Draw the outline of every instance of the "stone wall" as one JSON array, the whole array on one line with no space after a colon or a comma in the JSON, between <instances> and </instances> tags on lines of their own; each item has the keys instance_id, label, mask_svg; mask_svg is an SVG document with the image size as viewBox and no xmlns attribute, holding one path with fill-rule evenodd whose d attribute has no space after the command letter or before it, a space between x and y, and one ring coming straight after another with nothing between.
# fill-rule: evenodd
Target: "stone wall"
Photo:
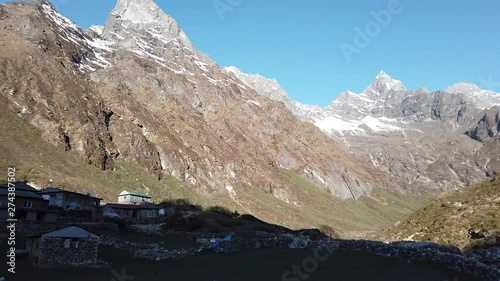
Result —
<instances>
[{"instance_id":1,"label":"stone wall","mask_svg":"<svg viewBox=\"0 0 500 281\"><path fill-rule=\"evenodd\" d=\"M97 264L97 259L99 239L91 238L79 239L77 248L73 247L67 248L64 247L64 238L42 237L40 245L38 260L38 266L46 268L56 267L75 266L81 267L84 266L93 266Z\"/></svg>"}]
</instances>

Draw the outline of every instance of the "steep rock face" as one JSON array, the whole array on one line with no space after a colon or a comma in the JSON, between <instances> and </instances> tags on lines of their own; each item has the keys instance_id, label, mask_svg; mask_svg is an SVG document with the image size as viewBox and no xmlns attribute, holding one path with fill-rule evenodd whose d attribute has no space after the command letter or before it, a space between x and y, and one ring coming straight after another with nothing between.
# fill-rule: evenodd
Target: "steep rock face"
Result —
<instances>
[{"instance_id":1,"label":"steep rock face","mask_svg":"<svg viewBox=\"0 0 500 281\"><path fill-rule=\"evenodd\" d=\"M206 55L196 50L187 36L178 25L174 19L166 14L151 0L136 1L132 0L119 0L116 6L110 15L102 33L102 37L122 47L135 53L153 60L176 72L190 75L206 73L210 68L211 72L217 68L214 62Z\"/></svg>"},{"instance_id":2,"label":"steep rock face","mask_svg":"<svg viewBox=\"0 0 500 281\"><path fill-rule=\"evenodd\" d=\"M96 60L90 46L72 23L52 12L52 6L46 2L40 2L37 6L26 3L13 3L6 6L0 5L0 45L2 49L0 53L0 92L9 102L16 112L40 130L44 139L58 146L62 146L66 149L76 151L92 164L103 169L113 167L113 159L117 156L117 152L104 123L106 108L99 96L97 90L79 70L78 65L86 56L90 60ZM80 46L70 41L73 37L80 41Z\"/></svg>"},{"instance_id":3,"label":"steep rock face","mask_svg":"<svg viewBox=\"0 0 500 281\"><path fill-rule=\"evenodd\" d=\"M496 106L490 109L485 110L479 114L471 127L464 133L469 136L469 137L482 143L484 145L479 149L478 149L475 155L475 160L488 177L492 177L498 175L500 171L500 107Z\"/></svg>"},{"instance_id":4,"label":"steep rock face","mask_svg":"<svg viewBox=\"0 0 500 281\"><path fill-rule=\"evenodd\" d=\"M413 189L428 189L431 184L436 188L449 189L480 181L487 175L492 175L491 163L495 158L484 157L486 146L472 139L484 140L496 135L498 126L496 113L481 113L484 107L500 104L500 94L482 90L473 85L462 83L452 86L445 91L430 92L425 88L408 91L401 82L382 72L376 78L360 95L348 91L343 93L326 108L303 105L291 99L278 84L259 75L248 75L232 67L227 69L250 86L254 85L259 94L281 101L298 117L305 121L313 123L354 154L371 162L374 166L384 169L402 179L406 188ZM260 87L270 83L278 85L278 89ZM487 147L493 147L495 142L491 140ZM467 134L473 138L470 138L463 134L472 125Z\"/></svg>"},{"instance_id":5,"label":"steep rock face","mask_svg":"<svg viewBox=\"0 0 500 281\"><path fill-rule=\"evenodd\" d=\"M347 153L313 125L302 121L289 112L284 105L261 96L234 76L221 69L206 56L196 50L174 20L165 14L151 1L123 1L119 0L104 29L94 28L86 32L56 12L47 1L38 1L36 5L25 3L1 5L1 20L2 43L11 51L0 54L2 69L2 93L20 114L38 128L45 139L79 153L101 168L112 168L112 160L117 157L137 162L159 178L166 174L170 174L195 186L202 192L223 191L235 196L240 186L260 188L274 196L291 203L296 201L290 180L282 170L292 170L339 198L358 198L364 194L369 194L374 187L398 188L398 181L385 172ZM28 29L17 21L31 20Z\"/></svg>"},{"instance_id":6,"label":"steep rock face","mask_svg":"<svg viewBox=\"0 0 500 281\"><path fill-rule=\"evenodd\" d=\"M488 110L483 111L478 115L478 119L466 133L470 137L481 142L485 142L489 139L493 138L499 134L500 130L500 107L495 107Z\"/></svg>"}]
</instances>

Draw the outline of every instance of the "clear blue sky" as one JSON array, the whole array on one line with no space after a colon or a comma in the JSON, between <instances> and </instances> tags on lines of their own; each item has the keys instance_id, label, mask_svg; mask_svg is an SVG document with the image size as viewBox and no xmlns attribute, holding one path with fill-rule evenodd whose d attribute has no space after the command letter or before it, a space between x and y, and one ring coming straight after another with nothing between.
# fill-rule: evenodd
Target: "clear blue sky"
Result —
<instances>
[{"instance_id":1,"label":"clear blue sky","mask_svg":"<svg viewBox=\"0 0 500 281\"><path fill-rule=\"evenodd\" d=\"M400 7L393 8L390 22L371 33L370 44L358 45L360 53L353 54L349 63L340 48L342 42L355 46L355 28L364 29L374 18L371 11L388 10L389 0L274 0L155 0L158 5L176 19L198 49L208 54L221 66L235 65L245 72L258 73L271 78L276 78L294 99L307 104L327 105L339 94L348 89L360 93L381 70L404 82L407 88L413 89L425 86L432 90L443 89L454 83L465 81L475 83L500 92L499 83L487 83L489 78L500 82L500 16L500 0L455 1L445 0L400 0ZM52 0L61 13L69 17L85 29L92 24L104 24L109 13L115 5L116 0ZM213 4L217 3L237 3L220 17Z\"/></svg>"}]
</instances>

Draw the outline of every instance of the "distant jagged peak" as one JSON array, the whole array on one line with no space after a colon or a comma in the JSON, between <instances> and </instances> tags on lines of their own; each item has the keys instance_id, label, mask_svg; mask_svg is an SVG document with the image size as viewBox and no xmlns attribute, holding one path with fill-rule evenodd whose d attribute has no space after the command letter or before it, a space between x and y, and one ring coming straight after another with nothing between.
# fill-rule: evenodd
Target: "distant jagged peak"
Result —
<instances>
[{"instance_id":1,"label":"distant jagged peak","mask_svg":"<svg viewBox=\"0 0 500 281\"><path fill-rule=\"evenodd\" d=\"M247 84L249 84L249 81L254 81L253 85L254 84L257 83L272 84L273 88L278 89L281 91L281 87L279 81L274 78L269 78L260 74L254 73L246 73L240 70L238 67L234 66L228 66L223 68L225 71L233 74L238 78Z\"/></svg>"},{"instance_id":2,"label":"distant jagged peak","mask_svg":"<svg viewBox=\"0 0 500 281\"><path fill-rule=\"evenodd\" d=\"M358 96L359 95L349 90L347 90L340 94L333 102L333 103L344 102L348 102L350 98Z\"/></svg>"},{"instance_id":3,"label":"distant jagged peak","mask_svg":"<svg viewBox=\"0 0 500 281\"><path fill-rule=\"evenodd\" d=\"M236 75L240 74L242 75L246 75L259 77L264 78L268 80L277 81L276 79L266 77L257 73L248 73L241 71L238 67L234 66L228 66L223 68L224 70L232 73Z\"/></svg>"},{"instance_id":4,"label":"distant jagged peak","mask_svg":"<svg viewBox=\"0 0 500 281\"><path fill-rule=\"evenodd\" d=\"M236 75L242 74L241 70L238 67L234 66L226 66L228 67L224 67L223 69L228 72L232 73Z\"/></svg>"},{"instance_id":5,"label":"distant jagged peak","mask_svg":"<svg viewBox=\"0 0 500 281\"><path fill-rule=\"evenodd\" d=\"M457 83L447 88L445 91L449 93L457 93L468 94L481 92L482 90L480 87L475 84L464 82L459 82L461 83Z\"/></svg>"},{"instance_id":6,"label":"distant jagged peak","mask_svg":"<svg viewBox=\"0 0 500 281\"><path fill-rule=\"evenodd\" d=\"M339 96L344 96L357 95L357 94L349 90L348 90L344 92Z\"/></svg>"},{"instance_id":7,"label":"distant jagged peak","mask_svg":"<svg viewBox=\"0 0 500 281\"><path fill-rule=\"evenodd\" d=\"M381 70L377 76L376 75L376 79L392 79L387 73L382 70Z\"/></svg>"},{"instance_id":8,"label":"distant jagged peak","mask_svg":"<svg viewBox=\"0 0 500 281\"><path fill-rule=\"evenodd\" d=\"M244 73L237 67L233 66L229 66L222 69L228 73L232 73L236 78L240 80L248 86L253 89L259 94L263 96L267 97L273 100L283 102L295 115L299 112L310 110L307 106L303 106L297 102L293 101L286 91L280 84L276 79L271 79L266 77L259 74Z\"/></svg>"},{"instance_id":9,"label":"distant jagged peak","mask_svg":"<svg viewBox=\"0 0 500 281\"><path fill-rule=\"evenodd\" d=\"M386 94L391 91L405 91L407 90L402 81L394 79L382 70L375 78L375 79L371 84L364 92L366 94L370 96L382 96Z\"/></svg>"},{"instance_id":10,"label":"distant jagged peak","mask_svg":"<svg viewBox=\"0 0 500 281\"><path fill-rule=\"evenodd\" d=\"M97 25L93 25L88 28L88 30L89 30L100 36L100 34L101 36L104 30L104 26Z\"/></svg>"},{"instance_id":11,"label":"distant jagged peak","mask_svg":"<svg viewBox=\"0 0 500 281\"><path fill-rule=\"evenodd\" d=\"M118 0L116 5L109 17L103 32L103 36L109 40L120 42L126 42L138 34L151 36L162 42L166 43L170 40L178 40L184 47L194 51L195 49L193 45L187 36L173 18L165 13L153 0Z\"/></svg>"},{"instance_id":12,"label":"distant jagged peak","mask_svg":"<svg viewBox=\"0 0 500 281\"><path fill-rule=\"evenodd\" d=\"M430 93L430 92L427 87L423 86L421 87L420 87L418 91L422 93Z\"/></svg>"},{"instance_id":13,"label":"distant jagged peak","mask_svg":"<svg viewBox=\"0 0 500 281\"><path fill-rule=\"evenodd\" d=\"M481 89L478 85L470 83L463 82L452 85L444 91L451 94L460 94L472 99L477 107L481 109L487 109L496 106L500 105L500 94L493 91Z\"/></svg>"},{"instance_id":14,"label":"distant jagged peak","mask_svg":"<svg viewBox=\"0 0 500 281\"><path fill-rule=\"evenodd\" d=\"M112 13L113 14L119 16L124 20L129 20L133 22L142 23L151 23L157 21L166 16L166 15L153 0L118 0L115 8Z\"/></svg>"}]
</instances>

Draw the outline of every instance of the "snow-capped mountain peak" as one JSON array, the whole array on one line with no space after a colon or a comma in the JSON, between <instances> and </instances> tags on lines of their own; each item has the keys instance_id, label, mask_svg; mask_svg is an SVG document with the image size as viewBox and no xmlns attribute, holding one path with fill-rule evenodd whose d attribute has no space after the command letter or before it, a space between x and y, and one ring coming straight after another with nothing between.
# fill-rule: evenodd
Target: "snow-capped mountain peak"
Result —
<instances>
[{"instance_id":1,"label":"snow-capped mountain peak","mask_svg":"<svg viewBox=\"0 0 500 281\"><path fill-rule=\"evenodd\" d=\"M135 0L118 0L117 5L112 13L121 17L122 20L128 20L135 23L151 23L160 20L165 15L161 9L155 4L153 0L143 0L139 1Z\"/></svg>"},{"instance_id":2,"label":"snow-capped mountain peak","mask_svg":"<svg viewBox=\"0 0 500 281\"><path fill-rule=\"evenodd\" d=\"M387 73L382 70L376 77L376 79L392 79Z\"/></svg>"},{"instance_id":3,"label":"snow-capped mountain peak","mask_svg":"<svg viewBox=\"0 0 500 281\"><path fill-rule=\"evenodd\" d=\"M240 69L234 66L229 66L222 68L227 71L236 75L240 74L242 73Z\"/></svg>"},{"instance_id":4,"label":"snow-capped mountain peak","mask_svg":"<svg viewBox=\"0 0 500 281\"><path fill-rule=\"evenodd\" d=\"M194 52L195 49L192 43L173 18L168 15L152 0L118 0L117 4L110 15L103 32L103 37L118 43L128 49L146 52L150 54L157 55L152 52L155 46L148 44L151 40L163 45L170 43L180 45L179 48L186 48ZM160 55L157 57L164 57Z\"/></svg>"},{"instance_id":5,"label":"snow-capped mountain peak","mask_svg":"<svg viewBox=\"0 0 500 281\"><path fill-rule=\"evenodd\" d=\"M119 48L124 48L134 53L139 56L155 62L179 74L186 74L192 76L197 74L207 76L212 83L216 83L211 71L217 69L214 62L205 54L197 50L184 32L173 18L165 13L153 0L118 0L117 4L110 15L103 31L101 37L111 42Z\"/></svg>"},{"instance_id":6,"label":"snow-capped mountain peak","mask_svg":"<svg viewBox=\"0 0 500 281\"><path fill-rule=\"evenodd\" d=\"M394 79L382 70L376 77L372 84L363 92L369 96L385 96L388 92L393 91L406 91L406 88L403 83L399 80Z\"/></svg>"},{"instance_id":7,"label":"snow-capped mountain peak","mask_svg":"<svg viewBox=\"0 0 500 281\"><path fill-rule=\"evenodd\" d=\"M477 85L470 83L461 82L453 85L447 88L445 91L449 93L475 93L481 91L481 90Z\"/></svg>"},{"instance_id":8,"label":"snow-capped mountain peak","mask_svg":"<svg viewBox=\"0 0 500 281\"><path fill-rule=\"evenodd\" d=\"M88 30L89 30L93 32L97 35L99 36L102 35L102 34L104 30L104 26L94 25L93 25L88 28Z\"/></svg>"},{"instance_id":9,"label":"snow-capped mountain peak","mask_svg":"<svg viewBox=\"0 0 500 281\"><path fill-rule=\"evenodd\" d=\"M423 86L421 87L420 87L418 91L422 93L430 93L430 91L426 88L428 87Z\"/></svg>"},{"instance_id":10,"label":"snow-capped mountain peak","mask_svg":"<svg viewBox=\"0 0 500 281\"><path fill-rule=\"evenodd\" d=\"M461 94L466 96L474 100L475 104L481 109L485 109L500 105L500 94L492 91L482 89L478 86L474 84L470 83L460 82L449 87L444 91L453 94Z\"/></svg>"},{"instance_id":11,"label":"snow-capped mountain peak","mask_svg":"<svg viewBox=\"0 0 500 281\"><path fill-rule=\"evenodd\" d=\"M81 71L93 71L97 68L102 68L110 66L112 64L105 58L112 49L108 46L108 42L85 35L83 30L79 27L73 21L59 13L51 3L47 0L37 0L36 3L40 10L40 11L52 26L52 30L58 34L63 41L74 43L86 50L81 53L73 55L77 58L74 62Z\"/></svg>"}]
</instances>

